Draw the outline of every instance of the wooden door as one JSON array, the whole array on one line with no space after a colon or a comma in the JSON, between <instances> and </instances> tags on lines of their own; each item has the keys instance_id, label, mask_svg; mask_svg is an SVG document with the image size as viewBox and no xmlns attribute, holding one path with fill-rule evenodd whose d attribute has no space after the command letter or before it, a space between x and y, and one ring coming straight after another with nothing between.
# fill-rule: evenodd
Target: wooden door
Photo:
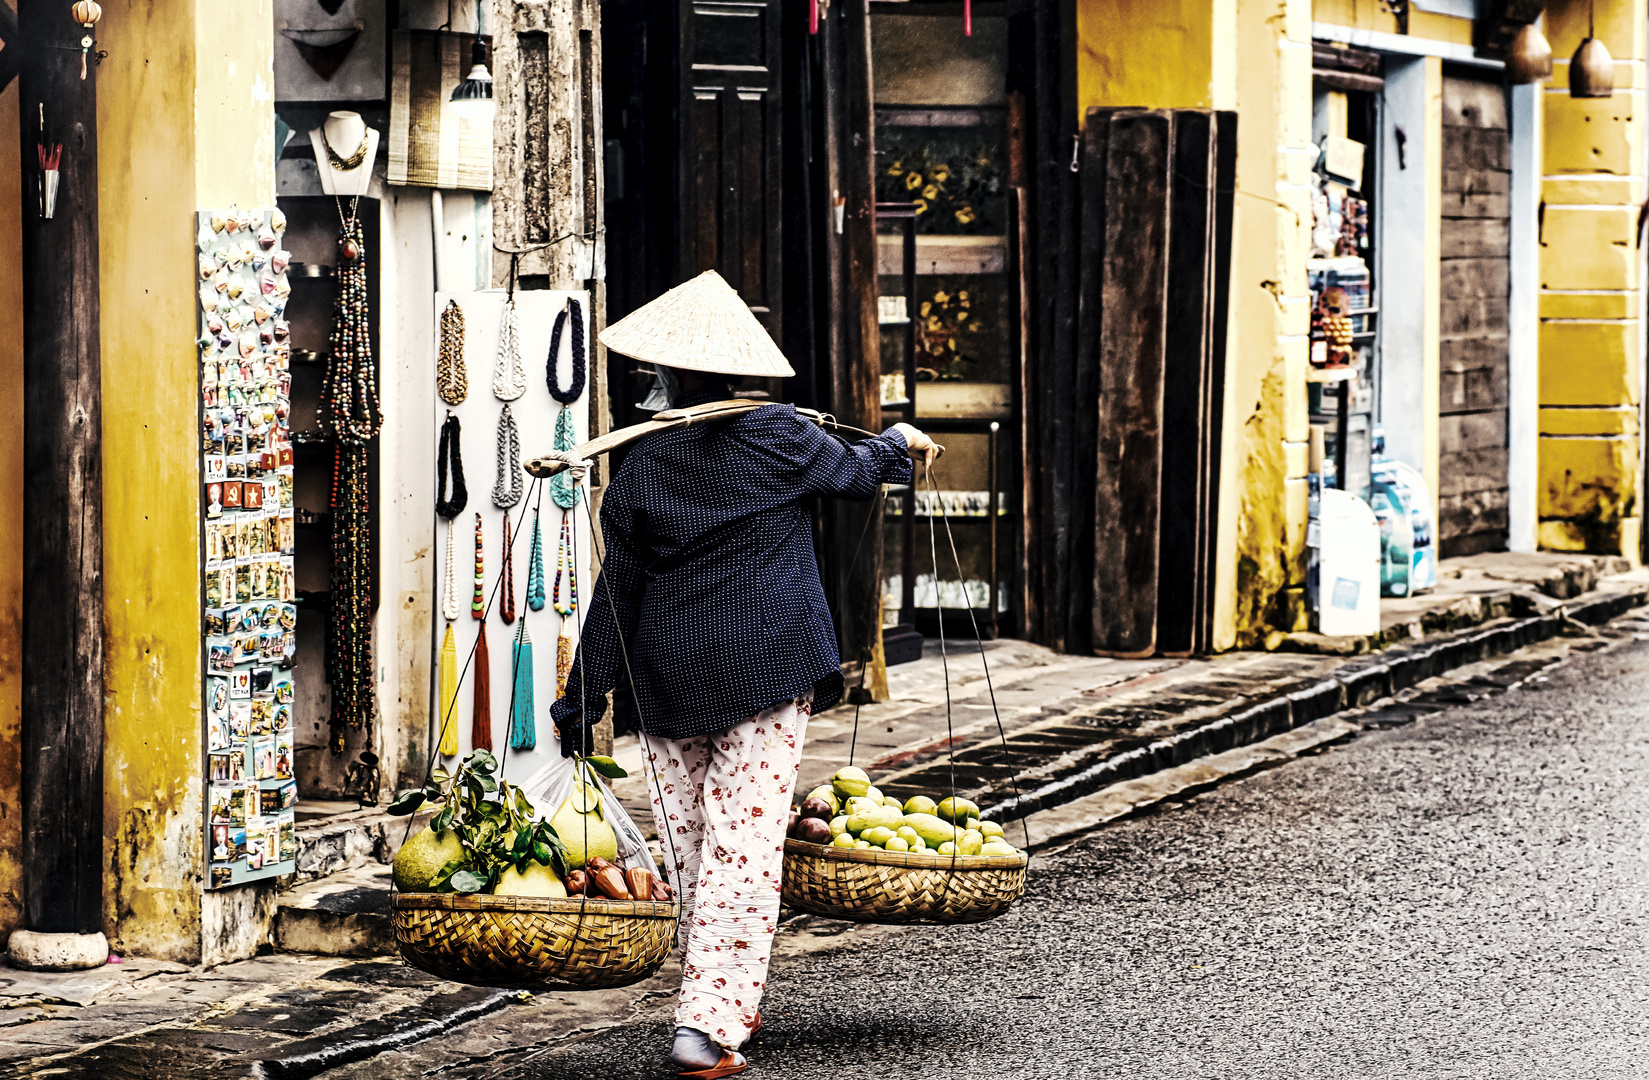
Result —
<instances>
[{"instance_id":1,"label":"wooden door","mask_svg":"<svg viewBox=\"0 0 1649 1080\"><path fill-rule=\"evenodd\" d=\"M1500 83L1446 75L1443 81L1443 149L1441 247L1440 479L1438 537L1442 557L1505 549L1508 529L1507 421L1509 261L1509 134L1504 90Z\"/></svg>"},{"instance_id":2,"label":"wooden door","mask_svg":"<svg viewBox=\"0 0 1649 1080\"><path fill-rule=\"evenodd\" d=\"M682 280L715 268L739 293L776 340L781 336L781 256L782 248L780 16L778 0L683 0L680 9L679 271Z\"/></svg>"}]
</instances>

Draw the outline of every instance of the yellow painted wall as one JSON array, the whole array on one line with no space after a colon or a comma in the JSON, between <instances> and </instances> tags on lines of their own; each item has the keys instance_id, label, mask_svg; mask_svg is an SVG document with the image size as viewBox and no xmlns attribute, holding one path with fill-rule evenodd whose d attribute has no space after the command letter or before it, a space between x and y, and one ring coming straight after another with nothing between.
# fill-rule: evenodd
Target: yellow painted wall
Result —
<instances>
[{"instance_id":1,"label":"yellow painted wall","mask_svg":"<svg viewBox=\"0 0 1649 1080\"><path fill-rule=\"evenodd\" d=\"M23 449L21 221L22 203L19 126L19 89L15 80L0 95L0 938L10 933L21 917L21 822L18 810L21 803L20 775L22 532Z\"/></svg>"},{"instance_id":2,"label":"yellow painted wall","mask_svg":"<svg viewBox=\"0 0 1649 1080\"><path fill-rule=\"evenodd\" d=\"M1640 395L1639 256L1635 228L1644 193L1643 165L1645 122L1641 88L1645 85L1646 33L1649 23L1642 5L1615 0L1556 0L1547 7L1547 33L1558 61L1545 93L1540 282L1540 545L1553 549L1623 554L1636 561L1641 528L1642 482L1636 412ZM1568 59L1587 33L1589 17L1615 61L1615 93L1607 99L1574 99L1567 94Z\"/></svg>"},{"instance_id":3,"label":"yellow painted wall","mask_svg":"<svg viewBox=\"0 0 1649 1080\"><path fill-rule=\"evenodd\" d=\"M105 929L115 950L191 962L199 956L202 859L202 744L197 462L193 228L195 71L193 3L175 2L109 10L100 28L101 45L111 54L98 71L104 466L106 681L105 760Z\"/></svg>"},{"instance_id":4,"label":"yellow painted wall","mask_svg":"<svg viewBox=\"0 0 1649 1080\"><path fill-rule=\"evenodd\" d=\"M1211 0L1157 0L1151 4L1133 0L1080 0L1076 13L1077 38L1076 59L1080 120L1092 106L1211 107L1214 93L1214 21Z\"/></svg>"},{"instance_id":5,"label":"yellow painted wall","mask_svg":"<svg viewBox=\"0 0 1649 1080\"><path fill-rule=\"evenodd\" d=\"M269 0L223 5L200 0L169 0L144 5L106 6L98 37L109 55L98 70L104 471L105 683L105 929L115 950L188 962L201 958L202 756L200 602L198 578L199 496L193 211L198 205L273 204L272 15ZM21 373L20 182L16 83L0 95L0 173L0 935L15 927L19 916L19 759L21 591Z\"/></svg>"}]
</instances>

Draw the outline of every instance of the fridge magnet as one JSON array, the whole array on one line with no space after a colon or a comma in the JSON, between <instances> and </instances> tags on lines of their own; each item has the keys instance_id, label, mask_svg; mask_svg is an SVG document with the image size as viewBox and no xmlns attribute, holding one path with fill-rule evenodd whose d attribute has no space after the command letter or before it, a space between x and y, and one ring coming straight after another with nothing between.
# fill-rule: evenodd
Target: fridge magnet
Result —
<instances>
[{"instance_id":1,"label":"fridge magnet","mask_svg":"<svg viewBox=\"0 0 1649 1080\"><path fill-rule=\"evenodd\" d=\"M233 847L233 857L238 860L246 858L249 850L248 845L249 841L247 825L247 818L243 815L240 821L232 823L230 835L230 841Z\"/></svg>"},{"instance_id":2,"label":"fridge magnet","mask_svg":"<svg viewBox=\"0 0 1649 1080\"><path fill-rule=\"evenodd\" d=\"M251 672L245 669L233 671L230 680L230 699L243 699L250 698L252 693L251 684Z\"/></svg>"},{"instance_id":3,"label":"fridge magnet","mask_svg":"<svg viewBox=\"0 0 1649 1080\"><path fill-rule=\"evenodd\" d=\"M273 740L262 740L254 743L253 751L255 767L254 777L259 780L274 779L276 775L276 748Z\"/></svg>"},{"instance_id":4,"label":"fridge magnet","mask_svg":"<svg viewBox=\"0 0 1649 1080\"><path fill-rule=\"evenodd\" d=\"M290 781L281 785L277 790L280 796L280 807L283 811L292 809L298 803L298 793L295 781Z\"/></svg>"},{"instance_id":5,"label":"fridge magnet","mask_svg":"<svg viewBox=\"0 0 1649 1080\"><path fill-rule=\"evenodd\" d=\"M211 884L213 888L219 888L226 887L232 884L233 874L233 866L228 864L213 864L211 868Z\"/></svg>"},{"instance_id":6,"label":"fridge magnet","mask_svg":"<svg viewBox=\"0 0 1649 1080\"><path fill-rule=\"evenodd\" d=\"M277 676L273 693L274 699L278 705L290 705L294 699L294 685L291 678Z\"/></svg>"},{"instance_id":7,"label":"fridge magnet","mask_svg":"<svg viewBox=\"0 0 1649 1080\"><path fill-rule=\"evenodd\" d=\"M290 731L277 735L275 746L274 773L277 778L290 780L293 776L293 739Z\"/></svg>"},{"instance_id":8,"label":"fridge magnet","mask_svg":"<svg viewBox=\"0 0 1649 1080\"><path fill-rule=\"evenodd\" d=\"M209 715L216 717L226 717L228 712L230 697L228 679L214 677L208 680L209 686L207 698Z\"/></svg>"},{"instance_id":9,"label":"fridge magnet","mask_svg":"<svg viewBox=\"0 0 1649 1080\"><path fill-rule=\"evenodd\" d=\"M279 805L280 793L278 788L265 788L260 790L260 813L266 817L271 817L279 813Z\"/></svg>"},{"instance_id":10,"label":"fridge magnet","mask_svg":"<svg viewBox=\"0 0 1649 1080\"><path fill-rule=\"evenodd\" d=\"M232 828L244 828L247 816L246 785L237 783L231 790L229 807L230 811L229 822Z\"/></svg>"},{"instance_id":11,"label":"fridge magnet","mask_svg":"<svg viewBox=\"0 0 1649 1080\"><path fill-rule=\"evenodd\" d=\"M292 710L290 704L276 702L274 706L272 723L276 733L290 732L292 721Z\"/></svg>"},{"instance_id":12,"label":"fridge magnet","mask_svg":"<svg viewBox=\"0 0 1649 1080\"><path fill-rule=\"evenodd\" d=\"M298 851L298 845L295 828L295 813L289 812L282 815L278 822L279 838L278 858L282 862L295 861Z\"/></svg>"},{"instance_id":13,"label":"fridge magnet","mask_svg":"<svg viewBox=\"0 0 1649 1080\"><path fill-rule=\"evenodd\" d=\"M250 722L251 732L254 739L265 736L273 735L274 729L273 715L274 705L272 701L265 699L252 699L251 704L251 718ZM266 778L260 775L259 779Z\"/></svg>"},{"instance_id":14,"label":"fridge magnet","mask_svg":"<svg viewBox=\"0 0 1649 1080\"><path fill-rule=\"evenodd\" d=\"M221 824L212 826L212 848L211 857L214 862L224 862L230 860L233 852L230 839L230 830L228 824Z\"/></svg>"},{"instance_id":15,"label":"fridge magnet","mask_svg":"<svg viewBox=\"0 0 1649 1080\"><path fill-rule=\"evenodd\" d=\"M229 673L233 671L233 645L227 642L209 644L208 663L209 671Z\"/></svg>"},{"instance_id":16,"label":"fridge magnet","mask_svg":"<svg viewBox=\"0 0 1649 1080\"><path fill-rule=\"evenodd\" d=\"M209 805L209 821L215 824L220 823L227 825L230 821L230 808L232 796L235 789L227 785L214 784L210 786Z\"/></svg>"},{"instance_id":17,"label":"fridge magnet","mask_svg":"<svg viewBox=\"0 0 1649 1080\"><path fill-rule=\"evenodd\" d=\"M236 741L244 742L249 738L251 725L251 701L231 701L230 712L231 737Z\"/></svg>"},{"instance_id":18,"label":"fridge magnet","mask_svg":"<svg viewBox=\"0 0 1649 1080\"><path fill-rule=\"evenodd\" d=\"M237 510L241 508L242 484L236 480L227 480L221 484L221 509L226 510Z\"/></svg>"}]
</instances>

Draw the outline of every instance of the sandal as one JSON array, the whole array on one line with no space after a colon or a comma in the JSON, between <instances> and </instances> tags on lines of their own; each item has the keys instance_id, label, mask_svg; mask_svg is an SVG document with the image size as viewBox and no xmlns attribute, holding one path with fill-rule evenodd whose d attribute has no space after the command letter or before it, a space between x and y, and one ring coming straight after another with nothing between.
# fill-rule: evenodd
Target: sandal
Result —
<instances>
[{"instance_id":1,"label":"sandal","mask_svg":"<svg viewBox=\"0 0 1649 1080\"><path fill-rule=\"evenodd\" d=\"M679 1072L677 1076L691 1080L715 1080L744 1072L748 1066L744 1057L740 1054L724 1050L716 1065L706 1069Z\"/></svg>"}]
</instances>

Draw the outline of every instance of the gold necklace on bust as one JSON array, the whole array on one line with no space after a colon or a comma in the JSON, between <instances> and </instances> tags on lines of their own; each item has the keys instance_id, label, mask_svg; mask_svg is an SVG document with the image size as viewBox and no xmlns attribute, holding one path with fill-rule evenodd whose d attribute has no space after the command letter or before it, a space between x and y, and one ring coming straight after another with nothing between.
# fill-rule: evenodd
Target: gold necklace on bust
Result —
<instances>
[{"instance_id":1,"label":"gold necklace on bust","mask_svg":"<svg viewBox=\"0 0 1649 1080\"><path fill-rule=\"evenodd\" d=\"M347 158L340 157L331 145L323 124L321 131L323 146L326 151L329 162L333 169L340 171L351 171L359 167L365 158L370 140L370 129L364 129L360 143L354 152Z\"/></svg>"}]
</instances>

